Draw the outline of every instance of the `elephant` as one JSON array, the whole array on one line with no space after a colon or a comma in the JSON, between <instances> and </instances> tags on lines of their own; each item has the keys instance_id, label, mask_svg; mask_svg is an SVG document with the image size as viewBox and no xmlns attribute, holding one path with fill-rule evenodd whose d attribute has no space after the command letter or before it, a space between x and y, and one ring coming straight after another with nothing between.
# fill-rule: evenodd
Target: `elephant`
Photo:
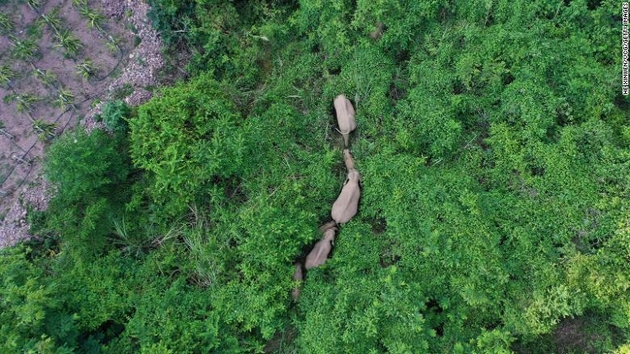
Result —
<instances>
[{"instance_id":1,"label":"elephant","mask_svg":"<svg viewBox=\"0 0 630 354\"><path fill-rule=\"evenodd\" d=\"M385 29L385 26L381 21L377 22L376 27L372 32L371 31L369 37L375 40L379 40L382 36Z\"/></svg>"},{"instance_id":2,"label":"elephant","mask_svg":"<svg viewBox=\"0 0 630 354\"><path fill-rule=\"evenodd\" d=\"M334 100L334 105L337 117L339 127L339 131L342 135L344 139L344 144L346 148L348 146L349 136L350 132L354 131L357 125L355 119L355 111L351 102L343 94L338 96Z\"/></svg>"},{"instance_id":3,"label":"elephant","mask_svg":"<svg viewBox=\"0 0 630 354\"><path fill-rule=\"evenodd\" d=\"M309 270L310 269L317 267L325 263L332 248L334 242L335 234L337 230L337 226L331 226L324 230L322 239L316 243L312 250L307 256L305 263L305 269Z\"/></svg>"},{"instance_id":4,"label":"elephant","mask_svg":"<svg viewBox=\"0 0 630 354\"><path fill-rule=\"evenodd\" d=\"M294 300L297 300L299 296L301 290L300 287L304 277L303 276L302 264L298 262L295 265L295 270L293 276L293 280L297 282L296 286L292 289L291 295Z\"/></svg>"},{"instance_id":5,"label":"elephant","mask_svg":"<svg viewBox=\"0 0 630 354\"><path fill-rule=\"evenodd\" d=\"M346 180L340 194L333 204L331 214L332 219L338 224L342 224L347 222L353 218L357 213L360 196L360 188L359 183L361 179L360 173L354 167L354 161L348 149L344 149L345 162L348 172Z\"/></svg>"}]
</instances>

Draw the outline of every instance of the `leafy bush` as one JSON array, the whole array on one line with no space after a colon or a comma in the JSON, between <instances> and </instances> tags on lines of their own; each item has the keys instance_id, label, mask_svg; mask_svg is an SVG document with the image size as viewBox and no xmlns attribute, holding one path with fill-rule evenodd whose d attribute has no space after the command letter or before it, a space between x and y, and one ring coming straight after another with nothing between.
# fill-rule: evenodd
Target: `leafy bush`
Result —
<instances>
[{"instance_id":1,"label":"leafy bush","mask_svg":"<svg viewBox=\"0 0 630 354\"><path fill-rule=\"evenodd\" d=\"M72 313L64 312L63 305L63 293L59 292L54 279L48 276L40 263L31 262L29 258L32 254L31 250L22 246L0 251L0 281L2 285L0 292L0 318L2 322L0 329L0 348L5 352L20 350L44 351L56 349L60 352L71 352L71 348L76 344L79 333L76 327L76 318Z\"/></svg>"},{"instance_id":2,"label":"leafy bush","mask_svg":"<svg viewBox=\"0 0 630 354\"><path fill-rule=\"evenodd\" d=\"M116 100L111 102L106 102L103 106L102 111L101 118L106 127L110 130L117 133L125 133L128 129L128 125L127 120L132 112L130 107L122 100Z\"/></svg>"},{"instance_id":3,"label":"leafy bush","mask_svg":"<svg viewBox=\"0 0 630 354\"><path fill-rule=\"evenodd\" d=\"M220 85L208 75L203 75L186 85L182 84L175 87L167 89L159 96L141 107L138 112L138 117L130 121L131 133L131 154L135 164L153 174L155 181L152 191L154 199L159 204L168 204L175 214L181 213L190 205L204 198L220 197L218 190L210 184L236 177L241 171L243 162L244 142L238 126L240 118L233 103L229 101Z\"/></svg>"},{"instance_id":4,"label":"leafy bush","mask_svg":"<svg viewBox=\"0 0 630 354\"><path fill-rule=\"evenodd\" d=\"M45 168L47 178L56 185L59 191L59 198L69 203L99 199L98 196L106 196L118 185L126 180L131 168L128 160L120 151L120 140L113 138L103 131L95 130L90 135L79 130L75 132L66 134L58 139L49 149L47 153Z\"/></svg>"}]
</instances>

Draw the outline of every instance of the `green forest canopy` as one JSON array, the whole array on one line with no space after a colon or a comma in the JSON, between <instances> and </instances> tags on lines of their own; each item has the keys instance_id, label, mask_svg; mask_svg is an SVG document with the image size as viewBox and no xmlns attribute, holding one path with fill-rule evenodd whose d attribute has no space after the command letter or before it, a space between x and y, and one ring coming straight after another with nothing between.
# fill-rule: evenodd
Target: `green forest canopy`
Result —
<instances>
[{"instance_id":1,"label":"green forest canopy","mask_svg":"<svg viewBox=\"0 0 630 354\"><path fill-rule=\"evenodd\" d=\"M615 1L364 1L330 0L272 1L152 0L152 18L174 59L177 52L189 52L188 80L163 89L149 102L133 110L113 101L102 118L113 132L71 133L58 139L48 150L45 173L59 189L47 212L32 214L33 231L41 238L2 251L0 265L0 346L2 352L217 353L291 352L304 353L627 353L630 349L630 101L620 93L620 4ZM358 128L352 139L353 154L364 181L359 214L341 230L327 265L308 272L299 302L291 302L293 262L302 258L319 237L317 227L326 220L345 176L339 135L334 132L333 97L344 92L357 109Z\"/></svg>"}]
</instances>

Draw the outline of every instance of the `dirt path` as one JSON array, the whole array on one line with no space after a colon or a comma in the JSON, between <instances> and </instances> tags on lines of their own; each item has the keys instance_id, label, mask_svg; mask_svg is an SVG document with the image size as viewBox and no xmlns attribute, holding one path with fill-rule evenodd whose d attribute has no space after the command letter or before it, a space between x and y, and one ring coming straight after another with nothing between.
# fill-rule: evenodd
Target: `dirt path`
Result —
<instances>
[{"instance_id":1,"label":"dirt path","mask_svg":"<svg viewBox=\"0 0 630 354\"><path fill-rule=\"evenodd\" d=\"M27 209L41 210L46 208L53 191L41 175L41 161L47 141L46 135L59 134L80 122L88 131L102 125L92 119L100 111L101 101L117 97L132 105L142 104L152 96L148 88L158 85L158 73L164 64L161 55L162 44L159 36L152 28L147 15L149 7L143 0L104 0L88 2L90 9L105 15L101 30L91 28L69 0L50 0L38 10L16 2L3 6L3 12L14 14L11 18L16 28L0 35L0 68L4 65L13 73L10 82L0 89L0 97L18 96L0 103L0 189L0 247L6 247L28 238ZM44 27L36 42L37 54L17 61L16 52L20 44L33 39L33 27L42 22L42 13L49 18L56 14L62 19L58 29L52 24L44 22ZM58 38L65 29L84 44L79 54L70 58ZM90 60L95 66L94 75L88 78L78 75L78 66ZM72 105L55 104L63 91L72 93ZM53 125L51 132L39 130L31 118ZM20 97L37 96L38 100L25 109ZM44 75L37 73L50 73L54 80L52 84L47 83Z\"/></svg>"}]
</instances>

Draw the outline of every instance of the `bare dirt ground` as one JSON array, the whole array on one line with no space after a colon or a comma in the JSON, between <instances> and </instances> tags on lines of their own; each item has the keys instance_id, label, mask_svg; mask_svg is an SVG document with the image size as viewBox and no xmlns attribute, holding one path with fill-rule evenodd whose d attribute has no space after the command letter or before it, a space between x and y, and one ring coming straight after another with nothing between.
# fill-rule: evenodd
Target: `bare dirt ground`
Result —
<instances>
[{"instance_id":1,"label":"bare dirt ground","mask_svg":"<svg viewBox=\"0 0 630 354\"><path fill-rule=\"evenodd\" d=\"M152 28L147 15L149 7L143 0L110 0L88 1L90 10L105 15L100 29L92 27L71 0L47 0L37 9L15 1L0 8L0 12L8 14L15 27L0 36L0 67L9 68L9 79L3 81L0 73L0 137L0 247L6 247L31 237L28 232L27 211L45 209L53 192L42 176L41 162L46 146L60 133L80 123L89 131L101 125L92 118L99 112L102 101L120 97L133 106L142 103L151 97L150 89L158 84L157 74L164 64L161 55L162 44L159 36ZM59 33L66 30L81 42L80 50L72 56L61 44ZM79 75L80 67L85 62L91 62L92 72L86 76ZM56 10L60 21L57 29L43 18L53 18ZM35 43L34 52L24 51L27 43ZM62 92L70 93L71 99L61 100Z\"/></svg>"},{"instance_id":2,"label":"bare dirt ground","mask_svg":"<svg viewBox=\"0 0 630 354\"><path fill-rule=\"evenodd\" d=\"M583 319L579 318L567 318L560 322L554 333L554 339L558 354L581 353L596 353L597 350L594 344L599 338L595 335L588 335L584 333L584 329L585 325Z\"/></svg>"}]
</instances>

